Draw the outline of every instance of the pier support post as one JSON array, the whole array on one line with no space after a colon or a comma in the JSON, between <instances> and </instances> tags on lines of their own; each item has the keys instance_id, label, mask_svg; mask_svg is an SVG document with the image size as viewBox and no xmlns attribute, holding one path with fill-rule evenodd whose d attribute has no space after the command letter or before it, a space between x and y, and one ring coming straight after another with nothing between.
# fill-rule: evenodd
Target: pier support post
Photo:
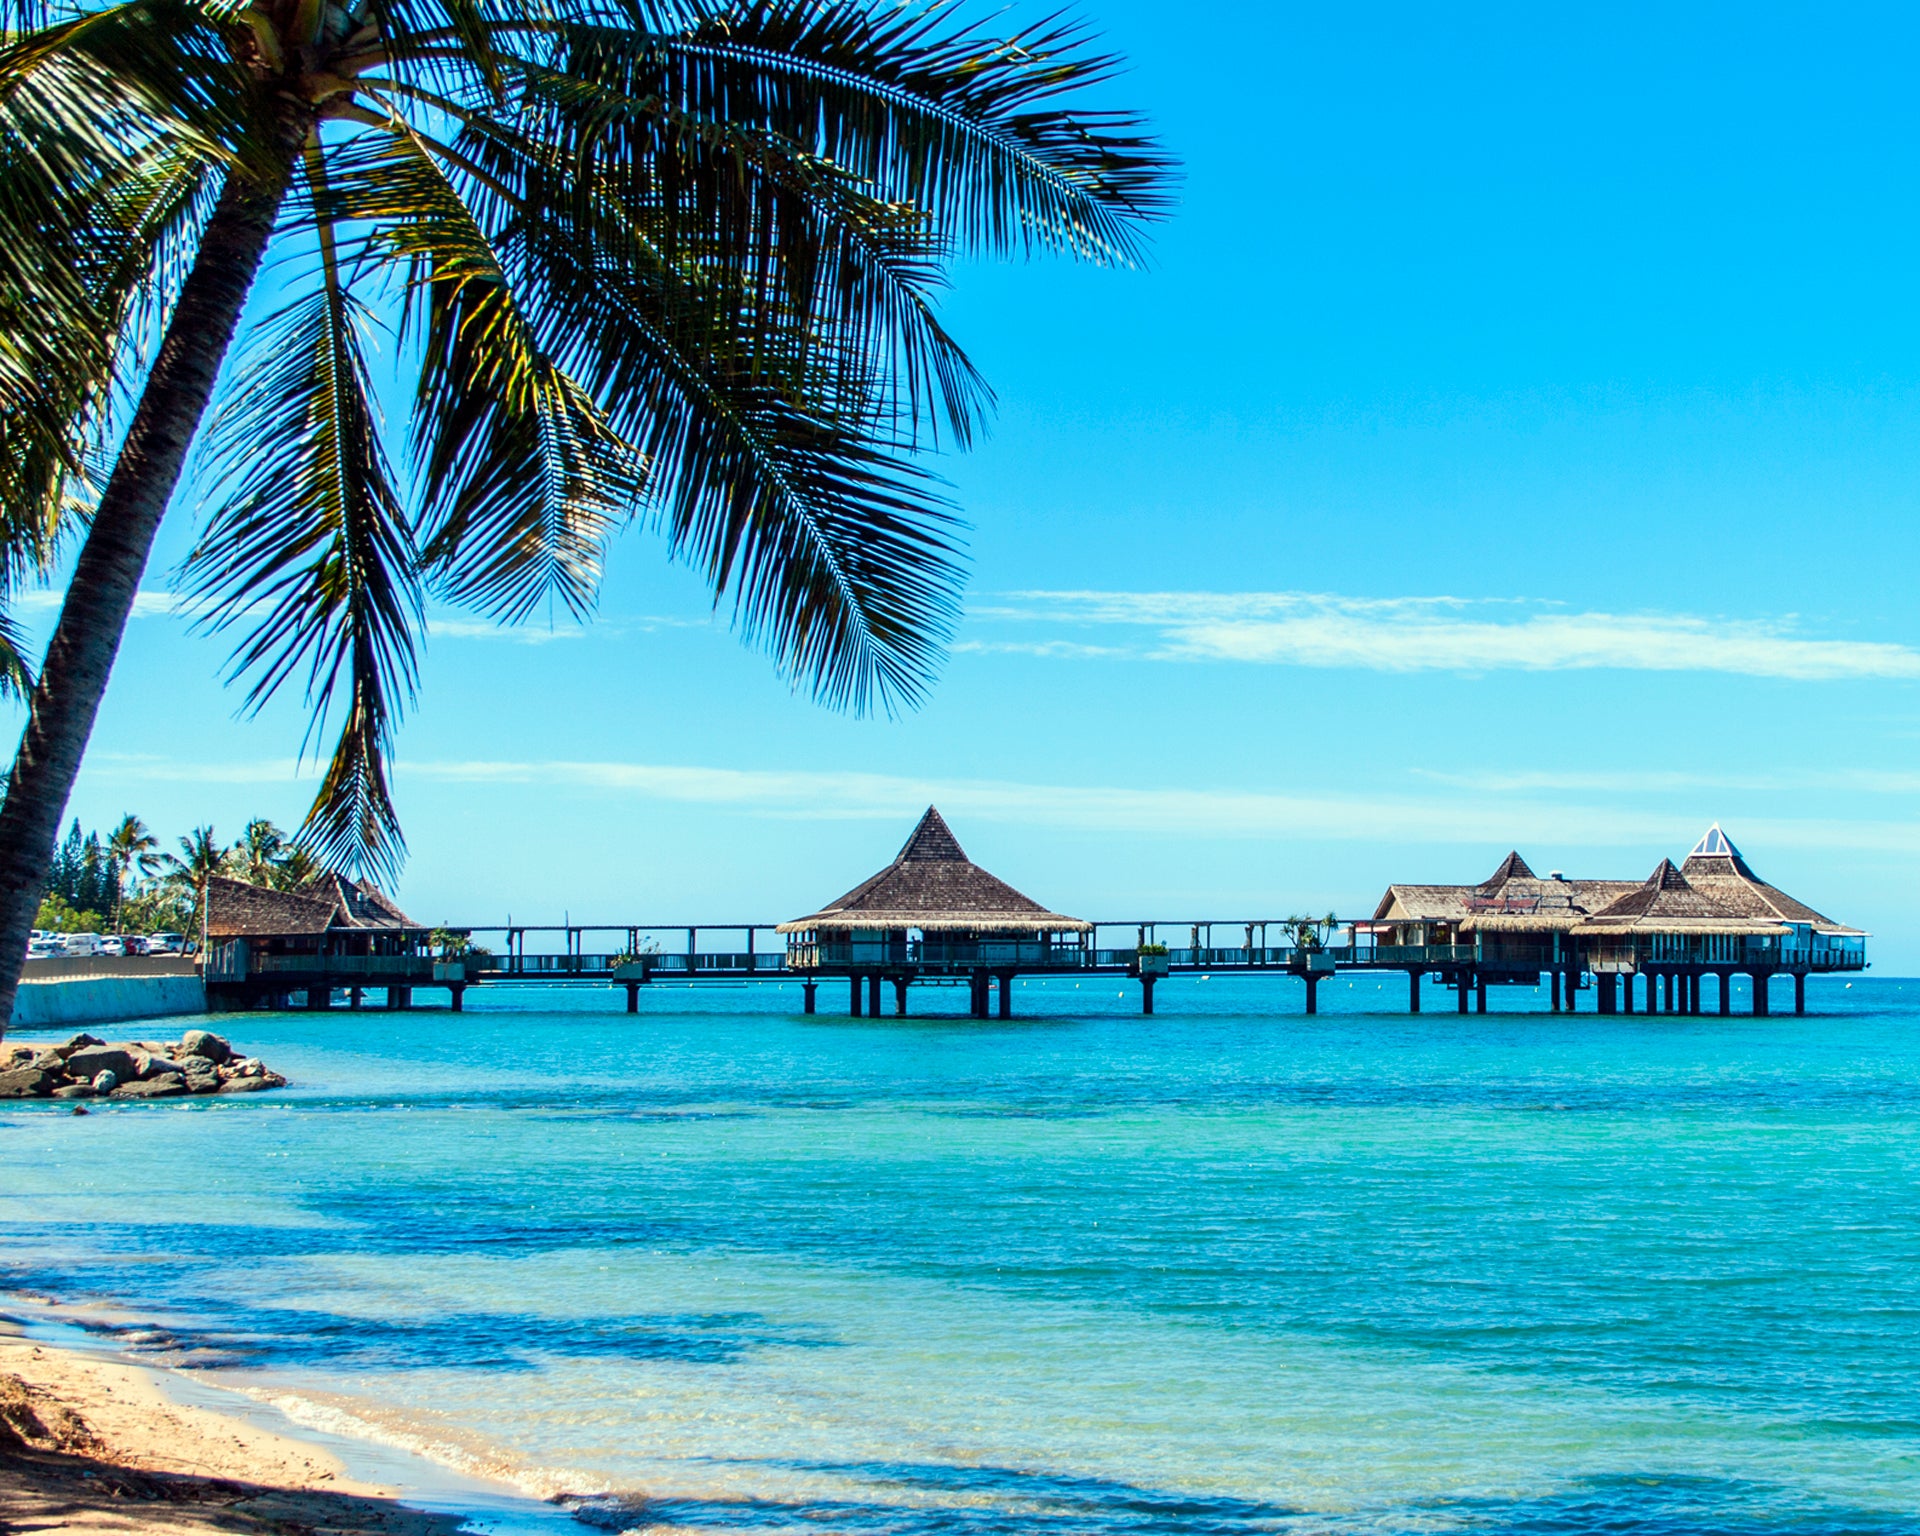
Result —
<instances>
[{"instance_id":1,"label":"pier support post","mask_svg":"<svg viewBox=\"0 0 1920 1536\"><path fill-rule=\"evenodd\" d=\"M1557 970L1551 970L1549 974L1550 1006L1550 1012L1557 1013L1561 1010L1561 973Z\"/></svg>"},{"instance_id":2,"label":"pier support post","mask_svg":"<svg viewBox=\"0 0 1920 1536\"><path fill-rule=\"evenodd\" d=\"M817 1010L817 982L808 979L803 985L804 1000L803 1005L803 1010L806 1015L815 1015Z\"/></svg>"},{"instance_id":3,"label":"pier support post","mask_svg":"<svg viewBox=\"0 0 1920 1536\"><path fill-rule=\"evenodd\" d=\"M1599 1013L1611 1015L1618 1011L1618 978L1616 973L1610 971L1598 974L1597 981L1596 1008Z\"/></svg>"},{"instance_id":4,"label":"pier support post","mask_svg":"<svg viewBox=\"0 0 1920 1536\"><path fill-rule=\"evenodd\" d=\"M1731 988L1732 972L1724 970L1716 972L1719 984L1719 1012L1723 1017L1731 1014Z\"/></svg>"},{"instance_id":5,"label":"pier support post","mask_svg":"<svg viewBox=\"0 0 1920 1536\"><path fill-rule=\"evenodd\" d=\"M349 989L348 1000L349 1009L357 1010L362 1007L364 993L364 989L357 985Z\"/></svg>"},{"instance_id":6,"label":"pier support post","mask_svg":"<svg viewBox=\"0 0 1920 1536\"><path fill-rule=\"evenodd\" d=\"M1466 972L1459 972L1456 977L1456 1011L1464 1015L1468 1010L1472 978Z\"/></svg>"},{"instance_id":7,"label":"pier support post","mask_svg":"<svg viewBox=\"0 0 1920 1536\"><path fill-rule=\"evenodd\" d=\"M1305 1012L1309 1015L1317 1015L1317 989L1321 978L1312 974L1308 974L1304 977L1305 985Z\"/></svg>"},{"instance_id":8,"label":"pier support post","mask_svg":"<svg viewBox=\"0 0 1920 1536\"><path fill-rule=\"evenodd\" d=\"M1768 995L1768 988L1771 977L1771 972L1757 971L1751 973L1753 985L1753 996L1752 1013L1756 1016L1764 1016L1770 1014L1770 999Z\"/></svg>"},{"instance_id":9,"label":"pier support post","mask_svg":"<svg viewBox=\"0 0 1920 1536\"><path fill-rule=\"evenodd\" d=\"M1151 1016L1154 1012L1153 992L1156 978L1151 976L1142 976L1140 980L1142 989L1142 1009L1143 1015Z\"/></svg>"},{"instance_id":10,"label":"pier support post","mask_svg":"<svg viewBox=\"0 0 1920 1536\"><path fill-rule=\"evenodd\" d=\"M879 973L873 973L868 980L868 1012L871 1017L878 1018L882 1016L882 988L883 978Z\"/></svg>"},{"instance_id":11,"label":"pier support post","mask_svg":"<svg viewBox=\"0 0 1920 1536\"><path fill-rule=\"evenodd\" d=\"M408 1011L411 1006L411 988L404 986L391 986L387 989L388 1009L396 1011Z\"/></svg>"},{"instance_id":12,"label":"pier support post","mask_svg":"<svg viewBox=\"0 0 1920 1536\"><path fill-rule=\"evenodd\" d=\"M1689 996L1690 1002L1690 1013L1697 1017L1701 1012L1701 992L1702 972L1696 971L1691 975Z\"/></svg>"},{"instance_id":13,"label":"pier support post","mask_svg":"<svg viewBox=\"0 0 1920 1536\"><path fill-rule=\"evenodd\" d=\"M1795 972L1794 977L1794 1010L1796 1015L1805 1015L1805 988L1806 976L1804 972Z\"/></svg>"},{"instance_id":14,"label":"pier support post","mask_svg":"<svg viewBox=\"0 0 1920 1536\"><path fill-rule=\"evenodd\" d=\"M1001 973L998 978L998 1015L1003 1019L1012 1017L1012 973Z\"/></svg>"},{"instance_id":15,"label":"pier support post","mask_svg":"<svg viewBox=\"0 0 1920 1536\"><path fill-rule=\"evenodd\" d=\"M456 1013L463 1012L463 998L466 984L450 984L450 1011Z\"/></svg>"},{"instance_id":16,"label":"pier support post","mask_svg":"<svg viewBox=\"0 0 1920 1536\"><path fill-rule=\"evenodd\" d=\"M896 1010L896 1015L902 1017L907 1015L907 997L910 978L903 976L894 978Z\"/></svg>"},{"instance_id":17,"label":"pier support post","mask_svg":"<svg viewBox=\"0 0 1920 1536\"><path fill-rule=\"evenodd\" d=\"M1623 1005L1622 1010L1625 1014L1632 1015L1635 1011L1635 989L1638 975L1633 972L1622 972L1620 976Z\"/></svg>"},{"instance_id":18,"label":"pier support post","mask_svg":"<svg viewBox=\"0 0 1920 1536\"><path fill-rule=\"evenodd\" d=\"M639 982L628 981L624 984L626 1001L625 1010L628 1014L637 1014L638 1010Z\"/></svg>"},{"instance_id":19,"label":"pier support post","mask_svg":"<svg viewBox=\"0 0 1920 1536\"><path fill-rule=\"evenodd\" d=\"M1480 1014L1485 1014L1487 1010L1487 989L1484 977L1476 975L1475 980L1475 1011Z\"/></svg>"},{"instance_id":20,"label":"pier support post","mask_svg":"<svg viewBox=\"0 0 1920 1536\"><path fill-rule=\"evenodd\" d=\"M1420 990L1421 976L1418 971L1409 971L1409 1012L1417 1015L1420 1011Z\"/></svg>"},{"instance_id":21,"label":"pier support post","mask_svg":"<svg viewBox=\"0 0 1920 1536\"><path fill-rule=\"evenodd\" d=\"M1564 1011L1568 1013L1577 1013L1578 984L1579 976L1575 969L1569 967L1562 972Z\"/></svg>"},{"instance_id":22,"label":"pier support post","mask_svg":"<svg viewBox=\"0 0 1920 1536\"><path fill-rule=\"evenodd\" d=\"M331 990L330 986L310 987L307 991L306 1005L309 1010L322 1011L331 1008Z\"/></svg>"},{"instance_id":23,"label":"pier support post","mask_svg":"<svg viewBox=\"0 0 1920 1536\"><path fill-rule=\"evenodd\" d=\"M850 978L850 997L849 1012L851 1017L858 1018L863 1014L863 978L857 974Z\"/></svg>"}]
</instances>

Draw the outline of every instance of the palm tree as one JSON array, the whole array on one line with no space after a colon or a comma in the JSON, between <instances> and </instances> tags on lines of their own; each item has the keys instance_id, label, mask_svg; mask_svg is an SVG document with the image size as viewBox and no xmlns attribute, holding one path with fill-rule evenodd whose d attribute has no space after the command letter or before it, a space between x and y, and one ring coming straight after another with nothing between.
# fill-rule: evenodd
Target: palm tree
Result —
<instances>
[{"instance_id":1,"label":"palm tree","mask_svg":"<svg viewBox=\"0 0 1920 1536\"><path fill-rule=\"evenodd\" d=\"M297 845L289 845L276 862L267 881L276 889L293 891L301 889L321 873L320 865L307 850Z\"/></svg>"},{"instance_id":2,"label":"palm tree","mask_svg":"<svg viewBox=\"0 0 1920 1536\"><path fill-rule=\"evenodd\" d=\"M952 511L913 453L944 435L966 445L991 395L933 308L949 256L1054 250L1109 264L1133 260L1141 221L1162 208L1169 164L1129 116L1060 105L1113 70L1075 27L1048 21L1001 38L965 24L941 0L122 0L80 0L51 20L42 0L0 1L0 314L19 316L0 333L0 595L56 557L92 456L119 442L90 516L0 811L0 1020L6 1016L46 862L162 515L196 439L214 504L186 571L205 624L240 631L233 662L255 709L291 678L338 733L301 838L323 863L390 872L404 849L385 770L395 726L413 691L428 596L513 622L553 608L590 611L608 537L643 511L793 680L833 706L893 708L917 700L937 665L959 584ZM405 438L391 442L377 414L372 341L384 324L410 400ZM280 288L245 335L240 314L271 246Z\"/></svg>"},{"instance_id":3,"label":"palm tree","mask_svg":"<svg viewBox=\"0 0 1920 1536\"><path fill-rule=\"evenodd\" d=\"M158 861L158 870L163 880L191 898L193 930L203 932L207 890L212 879L230 873L232 855L217 841L212 826L203 826L178 839L179 853L162 855Z\"/></svg>"},{"instance_id":4,"label":"palm tree","mask_svg":"<svg viewBox=\"0 0 1920 1536\"><path fill-rule=\"evenodd\" d=\"M241 878L258 885L274 884L288 845L285 835L268 819L256 818L248 822L241 838L234 844L229 857L230 864Z\"/></svg>"},{"instance_id":5,"label":"palm tree","mask_svg":"<svg viewBox=\"0 0 1920 1536\"><path fill-rule=\"evenodd\" d=\"M115 885L115 901L112 923L114 930L118 932L125 899L127 878L136 865L146 865L159 848L158 842L138 816L128 812L109 836L107 850Z\"/></svg>"}]
</instances>

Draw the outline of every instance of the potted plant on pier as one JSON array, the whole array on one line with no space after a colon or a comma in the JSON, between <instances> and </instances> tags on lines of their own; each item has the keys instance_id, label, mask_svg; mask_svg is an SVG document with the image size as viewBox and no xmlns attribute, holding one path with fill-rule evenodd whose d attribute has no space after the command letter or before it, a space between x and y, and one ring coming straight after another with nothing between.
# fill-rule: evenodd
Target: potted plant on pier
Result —
<instances>
[{"instance_id":1,"label":"potted plant on pier","mask_svg":"<svg viewBox=\"0 0 1920 1536\"><path fill-rule=\"evenodd\" d=\"M1143 977L1164 977L1170 972L1170 952L1166 945L1158 943L1140 944L1136 952L1136 973Z\"/></svg>"}]
</instances>

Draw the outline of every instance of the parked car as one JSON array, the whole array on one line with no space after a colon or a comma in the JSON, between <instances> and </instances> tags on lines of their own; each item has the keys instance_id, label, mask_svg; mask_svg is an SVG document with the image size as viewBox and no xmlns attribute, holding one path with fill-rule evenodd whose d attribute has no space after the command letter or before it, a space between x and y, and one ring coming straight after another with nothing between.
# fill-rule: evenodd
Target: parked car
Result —
<instances>
[{"instance_id":1,"label":"parked car","mask_svg":"<svg viewBox=\"0 0 1920 1536\"><path fill-rule=\"evenodd\" d=\"M26 953L28 960L56 958L65 954L64 948L51 939L42 937L35 937L29 940Z\"/></svg>"},{"instance_id":2,"label":"parked car","mask_svg":"<svg viewBox=\"0 0 1920 1536\"><path fill-rule=\"evenodd\" d=\"M178 955L184 953L186 942L184 935L177 933L158 933L146 936L147 953Z\"/></svg>"},{"instance_id":3,"label":"parked car","mask_svg":"<svg viewBox=\"0 0 1920 1536\"><path fill-rule=\"evenodd\" d=\"M69 956L89 956L101 953L101 937L94 933L72 933L61 936L64 953Z\"/></svg>"},{"instance_id":4,"label":"parked car","mask_svg":"<svg viewBox=\"0 0 1920 1536\"><path fill-rule=\"evenodd\" d=\"M131 956L138 956L148 953L147 940L141 935L119 935L118 939L122 946L122 953Z\"/></svg>"},{"instance_id":5,"label":"parked car","mask_svg":"<svg viewBox=\"0 0 1920 1536\"><path fill-rule=\"evenodd\" d=\"M126 953L125 945L118 936L108 935L100 938L95 951L97 955L120 957Z\"/></svg>"}]
</instances>

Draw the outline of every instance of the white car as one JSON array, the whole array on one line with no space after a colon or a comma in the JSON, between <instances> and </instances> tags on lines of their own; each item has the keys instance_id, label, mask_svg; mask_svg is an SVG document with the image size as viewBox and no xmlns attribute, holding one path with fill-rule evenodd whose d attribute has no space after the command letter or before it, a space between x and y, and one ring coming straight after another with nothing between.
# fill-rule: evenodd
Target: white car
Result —
<instances>
[{"instance_id":1,"label":"white car","mask_svg":"<svg viewBox=\"0 0 1920 1536\"><path fill-rule=\"evenodd\" d=\"M36 937L29 941L26 954L28 960L57 958L65 954L64 947L49 939Z\"/></svg>"},{"instance_id":2,"label":"white car","mask_svg":"<svg viewBox=\"0 0 1920 1536\"><path fill-rule=\"evenodd\" d=\"M117 936L110 935L100 938L95 953L99 955L119 957L125 955L127 951L123 941Z\"/></svg>"},{"instance_id":3,"label":"white car","mask_svg":"<svg viewBox=\"0 0 1920 1536\"><path fill-rule=\"evenodd\" d=\"M146 937L146 952L150 954L167 954L176 955L184 953L185 945L185 936L178 933L156 933Z\"/></svg>"},{"instance_id":4,"label":"white car","mask_svg":"<svg viewBox=\"0 0 1920 1536\"><path fill-rule=\"evenodd\" d=\"M94 933L72 933L61 936L64 953L69 956L90 956L102 953L100 936Z\"/></svg>"}]
</instances>

